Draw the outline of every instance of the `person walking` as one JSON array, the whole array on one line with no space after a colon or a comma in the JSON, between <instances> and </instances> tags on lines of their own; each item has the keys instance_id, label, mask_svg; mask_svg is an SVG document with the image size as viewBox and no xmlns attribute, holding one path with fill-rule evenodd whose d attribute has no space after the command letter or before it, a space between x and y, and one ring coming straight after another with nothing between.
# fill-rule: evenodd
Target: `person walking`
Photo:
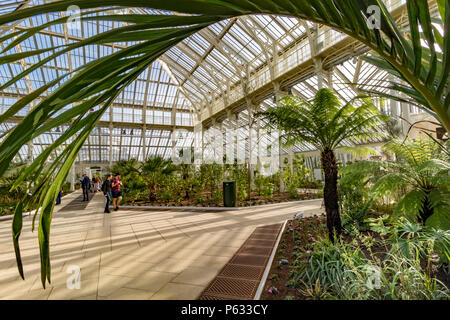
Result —
<instances>
[{"instance_id":1,"label":"person walking","mask_svg":"<svg viewBox=\"0 0 450 320\"><path fill-rule=\"evenodd\" d=\"M99 177L97 177L97 191L101 191L102 181L103 180Z\"/></svg>"},{"instance_id":2,"label":"person walking","mask_svg":"<svg viewBox=\"0 0 450 320\"><path fill-rule=\"evenodd\" d=\"M102 186L102 190L106 199L105 208L104 213L108 213L109 215L110 211L109 207L110 203L112 194L112 175L110 174L108 174L105 181L103 182Z\"/></svg>"},{"instance_id":3,"label":"person walking","mask_svg":"<svg viewBox=\"0 0 450 320\"><path fill-rule=\"evenodd\" d=\"M85 174L83 174L82 186L83 194L83 201L89 201L89 195L90 181L89 177Z\"/></svg>"},{"instance_id":4,"label":"person walking","mask_svg":"<svg viewBox=\"0 0 450 320\"><path fill-rule=\"evenodd\" d=\"M63 190L63 186L58 194L55 205L60 205L61 203L62 194Z\"/></svg>"},{"instance_id":5,"label":"person walking","mask_svg":"<svg viewBox=\"0 0 450 320\"><path fill-rule=\"evenodd\" d=\"M97 179L95 176L93 179L93 183L94 193L96 193L98 188L98 184Z\"/></svg>"},{"instance_id":6,"label":"person walking","mask_svg":"<svg viewBox=\"0 0 450 320\"><path fill-rule=\"evenodd\" d=\"M122 199L122 193L121 188L123 185L122 180L121 182L121 177L120 173L118 173L112 182L112 189L113 203L114 211L118 211L119 210L119 206Z\"/></svg>"}]
</instances>

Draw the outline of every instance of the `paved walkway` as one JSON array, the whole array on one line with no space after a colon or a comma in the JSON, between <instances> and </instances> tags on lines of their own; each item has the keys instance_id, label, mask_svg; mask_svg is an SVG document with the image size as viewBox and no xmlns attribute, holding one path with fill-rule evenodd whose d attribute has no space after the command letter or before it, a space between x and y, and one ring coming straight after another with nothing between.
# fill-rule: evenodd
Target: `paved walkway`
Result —
<instances>
[{"instance_id":1,"label":"paved walkway","mask_svg":"<svg viewBox=\"0 0 450 320\"><path fill-rule=\"evenodd\" d=\"M55 210L52 226L51 243L52 284L43 289L40 280L39 252L37 238L37 231L31 232L32 217L24 218L23 233L20 240L26 280L21 280L17 271L11 236L11 221L0 222L0 299L196 299L240 247L257 226L282 222L297 212L304 210L306 215L321 213L321 200L304 202L300 204L281 204L237 211L211 212L191 212L131 210L121 210L108 215L103 214L103 196L97 193L84 210L68 210L67 204L79 197L82 192L76 192L63 198L63 204ZM69 290L66 283L69 276L68 270L72 266L81 267L81 288L77 290Z\"/></svg>"}]
</instances>

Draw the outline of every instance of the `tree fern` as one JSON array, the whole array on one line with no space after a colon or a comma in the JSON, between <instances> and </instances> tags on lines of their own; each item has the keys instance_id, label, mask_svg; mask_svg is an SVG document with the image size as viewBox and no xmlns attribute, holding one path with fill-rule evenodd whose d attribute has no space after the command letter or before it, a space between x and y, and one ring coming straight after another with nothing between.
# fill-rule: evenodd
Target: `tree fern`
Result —
<instances>
[{"instance_id":1,"label":"tree fern","mask_svg":"<svg viewBox=\"0 0 450 320\"><path fill-rule=\"evenodd\" d=\"M396 154L397 161L361 161L347 167L342 171L347 180L361 175L372 175L375 170L380 170L382 176L374 181L371 194L376 198L396 192L401 188L405 188L406 192L399 200L393 216L404 216L412 221L418 221L430 226L446 230L450 229L450 158L440 147L437 143L430 139L405 142L394 140L386 144L384 148Z\"/></svg>"},{"instance_id":2,"label":"tree fern","mask_svg":"<svg viewBox=\"0 0 450 320\"><path fill-rule=\"evenodd\" d=\"M334 91L325 88L318 91L312 102L295 96L287 96L279 101L279 106L269 108L263 112L256 114L256 116L264 117L267 121L267 128L279 130L286 139L288 145L300 142L308 142L317 148L321 154L321 162L325 175L324 198L327 215L327 222L330 240L333 241L335 236L339 235L342 229L339 211L337 186L338 178L338 166L335 154L336 149L344 146L344 142L352 144L356 146L356 142L368 141L378 136L385 136L378 129L382 122L386 120L386 116L382 115L367 96L361 94L343 106Z\"/></svg>"}]
</instances>

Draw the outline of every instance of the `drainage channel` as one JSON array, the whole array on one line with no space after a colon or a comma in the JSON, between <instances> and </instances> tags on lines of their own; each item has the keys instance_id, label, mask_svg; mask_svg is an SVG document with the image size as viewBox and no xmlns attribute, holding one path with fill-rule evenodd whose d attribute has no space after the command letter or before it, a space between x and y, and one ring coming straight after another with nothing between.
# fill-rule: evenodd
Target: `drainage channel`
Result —
<instances>
[{"instance_id":1,"label":"drainage channel","mask_svg":"<svg viewBox=\"0 0 450 320\"><path fill-rule=\"evenodd\" d=\"M198 300L252 300L256 294L261 280L282 226L282 224L277 224L257 228L251 235L214 280L209 285L200 296Z\"/></svg>"}]
</instances>

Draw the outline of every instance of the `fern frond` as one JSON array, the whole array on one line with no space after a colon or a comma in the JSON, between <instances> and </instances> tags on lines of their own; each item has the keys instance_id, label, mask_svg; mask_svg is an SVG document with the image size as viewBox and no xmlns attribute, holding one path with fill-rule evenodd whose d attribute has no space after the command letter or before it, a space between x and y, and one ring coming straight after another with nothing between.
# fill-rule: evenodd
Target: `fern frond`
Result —
<instances>
[{"instance_id":1,"label":"fern frond","mask_svg":"<svg viewBox=\"0 0 450 320\"><path fill-rule=\"evenodd\" d=\"M434 213L431 217L427 219L426 224L427 226L432 227L438 229L446 230L450 230L450 211L448 206L439 206L434 208Z\"/></svg>"},{"instance_id":2,"label":"fern frond","mask_svg":"<svg viewBox=\"0 0 450 320\"><path fill-rule=\"evenodd\" d=\"M416 168L417 172L422 173L434 174L438 173L442 171L446 171L450 170L450 162L445 161L438 159L428 159L430 160L425 160Z\"/></svg>"},{"instance_id":3,"label":"fern frond","mask_svg":"<svg viewBox=\"0 0 450 320\"><path fill-rule=\"evenodd\" d=\"M361 156L373 155L377 154L376 150L372 149L374 148L363 146L354 146L350 147L346 146L343 146L338 148L338 149L346 152L347 153L352 154L356 156Z\"/></svg>"},{"instance_id":4,"label":"fern frond","mask_svg":"<svg viewBox=\"0 0 450 320\"><path fill-rule=\"evenodd\" d=\"M383 176L376 182L371 191L377 197L393 193L397 189L408 186L408 180L403 174L397 173L388 173Z\"/></svg>"},{"instance_id":5,"label":"fern frond","mask_svg":"<svg viewBox=\"0 0 450 320\"><path fill-rule=\"evenodd\" d=\"M393 213L393 216L396 217L402 216L406 217L409 221L414 222L416 221L416 218L419 212L423 208L423 204L427 197L426 193L422 190L416 189L409 192L399 200L398 204Z\"/></svg>"}]
</instances>

